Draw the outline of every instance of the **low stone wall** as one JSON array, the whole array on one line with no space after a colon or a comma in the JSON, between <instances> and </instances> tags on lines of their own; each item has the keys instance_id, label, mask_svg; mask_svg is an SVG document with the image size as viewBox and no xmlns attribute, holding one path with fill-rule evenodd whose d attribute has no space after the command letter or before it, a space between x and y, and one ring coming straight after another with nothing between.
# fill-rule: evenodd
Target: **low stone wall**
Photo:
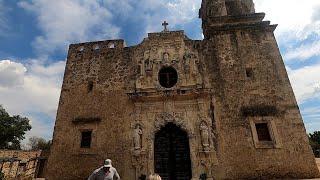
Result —
<instances>
[{"instance_id":1,"label":"low stone wall","mask_svg":"<svg viewBox=\"0 0 320 180\"><path fill-rule=\"evenodd\" d=\"M319 169L320 172L320 158L316 158L316 162Z\"/></svg>"},{"instance_id":2,"label":"low stone wall","mask_svg":"<svg viewBox=\"0 0 320 180\"><path fill-rule=\"evenodd\" d=\"M0 150L0 170L4 175L6 180L7 179L31 179L35 178L39 170L39 163L43 158L42 151L26 151L6 150Z\"/></svg>"}]
</instances>

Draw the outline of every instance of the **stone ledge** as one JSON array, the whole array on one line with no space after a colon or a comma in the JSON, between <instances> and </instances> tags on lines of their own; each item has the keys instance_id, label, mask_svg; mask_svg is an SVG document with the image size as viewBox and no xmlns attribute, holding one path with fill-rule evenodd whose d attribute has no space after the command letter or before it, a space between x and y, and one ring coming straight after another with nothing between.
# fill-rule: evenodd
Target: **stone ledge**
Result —
<instances>
[{"instance_id":1,"label":"stone ledge","mask_svg":"<svg viewBox=\"0 0 320 180\"><path fill-rule=\"evenodd\" d=\"M87 118L77 117L79 118L75 118L75 119L71 121L76 124L81 123L85 123L100 122L101 120L101 118L95 117L91 118Z\"/></svg>"}]
</instances>

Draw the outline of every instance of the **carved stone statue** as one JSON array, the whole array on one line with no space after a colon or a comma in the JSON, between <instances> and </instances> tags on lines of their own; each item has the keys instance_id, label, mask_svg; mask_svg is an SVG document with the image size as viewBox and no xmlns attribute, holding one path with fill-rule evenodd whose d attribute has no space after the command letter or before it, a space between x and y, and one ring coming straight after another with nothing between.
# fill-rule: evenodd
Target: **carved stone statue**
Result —
<instances>
[{"instance_id":1,"label":"carved stone statue","mask_svg":"<svg viewBox=\"0 0 320 180\"><path fill-rule=\"evenodd\" d=\"M141 128L139 124L137 124L134 130L134 136L133 134L134 142L134 149L136 150L140 150L142 147L141 143L142 139L142 135L143 133Z\"/></svg>"},{"instance_id":2,"label":"carved stone statue","mask_svg":"<svg viewBox=\"0 0 320 180\"><path fill-rule=\"evenodd\" d=\"M170 62L169 61L169 53L165 52L163 55L163 61L166 63Z\"/></svg>"},{"instance_id":3,"label":"carved stone statue","mask_svg":"<svg viewBox=\"0 0 320 180\"><path fill-rule=\"evenodd\" d=\"M150 51L148 50L144 52L144 60L151 58L150 57Z\"/></svg>"},{"instance_id":4,"label":"carved stone statue","mask_svg":"<svg viewBox=\"0 0 320 180\"><path fill-rule=\"evenodd\" d=\"M152 71L153 65L153 61L148 59L146 60L145 61L145 70L148 71Z\"/></svg>"},{"instance_id":5,"label":"carved stone statue","mask_svg":"<svg viewBox=\"0 0 320 180\"><path fill-rule=\"evenodd\" d=\"M150 58L150 51L148 50L144 52L143 63L144 67L144 71L149 72L147 71L152 71L153 66L153 62Z\"/></svg>"},{"instance_id":6,"label":"carved stone statue","mask_svg":"<svg viewBox=\"0 0 320 180\"><path fill-rule=\"evenodd\" d=\"M198 66L197 68L198 64L197 63L197 59L196 55L192 54L190 60L191 74L194 76L198 74Z\"/></svg>"},{"instance_id":7,"label":"carved stone statue","mask_svg":"<svg viewBox=\"0 0 320 180\"><path fill-rule=\"evenodd\" d=\"M186 53L183 58L184 58L184 68L186 73L191 75L193 76L197 75L198 72L197 57L195 54Z\"/></svg>"},{"instance_id":8,"label":"carved stone statue","mask_svg":"<svg viewBox=\"0 0 320 180\"><path fill-rule=\"evenodd\" d=\"M145 72L144 67L145 69L144 65L145 67L144 62L144 60L143 62L142 60L138 62L138 67L137 65L138 69L137 67L138 72L137 72L140 76L144 76L144 70Z\"/></svg>"},{"instance_id":9,"label":"carved stone statue","mask_svg":"<svg viewBox=\"0 0 320 180\"><path fill-rule=\"evenodd\" d=\"M183 58L184 60L184 69L187 74L191 73L190 72L190 56L189 58L190 55L189 54L185 54Z\"/></svg>"},{"instance_id":10,"label":"carved stone statue","mask_svg":"<svg viewBox=\"0 0 320 180\"><path fill-rule=\"evenodd\" d=\"M150 58L150 52L148 49L146 52L145 50L143 57L144 55L143 60L143 65L144 71L148 73L148 72L152 71L153 67L153 62Z\"/></svg>"},{"instance_id":11,"label":"carved stone statue","mask_svg":"<svg viewBox=\"0 0 320 180\"><path fill-rule=\"evenodd\" d=\"M209 133L209 129L206 123L205 122L201 122L200 126L201 142L204 149L204 150L208 150L209 146L210 146L209 135L210 131Z\"/></svg>"}]
</instances>

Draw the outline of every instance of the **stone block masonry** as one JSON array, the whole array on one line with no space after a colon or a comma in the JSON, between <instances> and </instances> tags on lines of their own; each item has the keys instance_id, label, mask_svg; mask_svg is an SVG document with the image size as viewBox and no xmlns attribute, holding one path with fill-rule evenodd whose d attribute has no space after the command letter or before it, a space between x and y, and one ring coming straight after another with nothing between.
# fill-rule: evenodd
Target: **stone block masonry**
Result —
<instances>
[{"instance_id":1,"label":"stone block masonry","mask_svg":"<svg viewBox=\"0 0 320 180\"><path fill-rule=\"evenodd\" d=\"M70 45L54 132L52 147L45 176L50 180L59 179L85 179L96 168L102 165L104 159L110 158L123 179L136 180L157 171L164 179L190 179L194 180L204 177L208 179L237 179L312 178L319 177L319 172L308 139L298 106L273 32L277 26L263 20L265 13L255 13L252 0L203 0L199 15L202 19L204 40L191 40L181 31L169 31L167 22L162 23L165 27L162 32L151 33L137 46L125 47L124 40L111 40Z\"/></svg>"}]
</instances>

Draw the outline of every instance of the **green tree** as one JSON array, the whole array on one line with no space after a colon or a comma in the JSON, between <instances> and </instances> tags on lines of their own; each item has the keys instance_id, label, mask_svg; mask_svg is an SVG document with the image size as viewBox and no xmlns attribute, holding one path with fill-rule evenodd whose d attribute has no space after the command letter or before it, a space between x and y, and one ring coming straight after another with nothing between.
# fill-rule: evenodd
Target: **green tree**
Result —
<instances>
[{"instance_id":1,"label":"green tree","mask_svg":"<svg viewBox=\"0 0 320 180\"><path fill-rule=\"evenodd\" d=\"M0 173L0 180L3 180L4 179L4 175L1 171Z\"/></svg>"},{"instance_id":2,"label":"green tree","mask_svg":"<svg viewBox=\"0 0 320 180\"><path fill-rule=\"evenodd\" d=\"M31 150L49 150L51 145L51 141L50 140L48 141L43 138L34 136L29 138L29 142L28 145L30 146Z\"/></svg>"},{"instance_id":3,"label":"green tree","mask_svg":"<svg viewBox=\"0 0 320 180\"><path fill-rule=\"evenodd\" d=\"M29 123L29 119L18 115L12 116L9 115L4 108L0 105L0 149L21 149L20 145L20 141L24 139L26 131L32 130L31 129L31 125Z\"/></svg>"},{"instance_id":4,"label":"green tree","mask_svg":"<svg viewBox=\"0 0 320 180\"><path fill-rule=\"evenodd\" d=\"M310 133L309 136L309 138L310 144L316 157L320 157L320 131L315 131L314 133Z\"/></svg>"}]
</instances>

